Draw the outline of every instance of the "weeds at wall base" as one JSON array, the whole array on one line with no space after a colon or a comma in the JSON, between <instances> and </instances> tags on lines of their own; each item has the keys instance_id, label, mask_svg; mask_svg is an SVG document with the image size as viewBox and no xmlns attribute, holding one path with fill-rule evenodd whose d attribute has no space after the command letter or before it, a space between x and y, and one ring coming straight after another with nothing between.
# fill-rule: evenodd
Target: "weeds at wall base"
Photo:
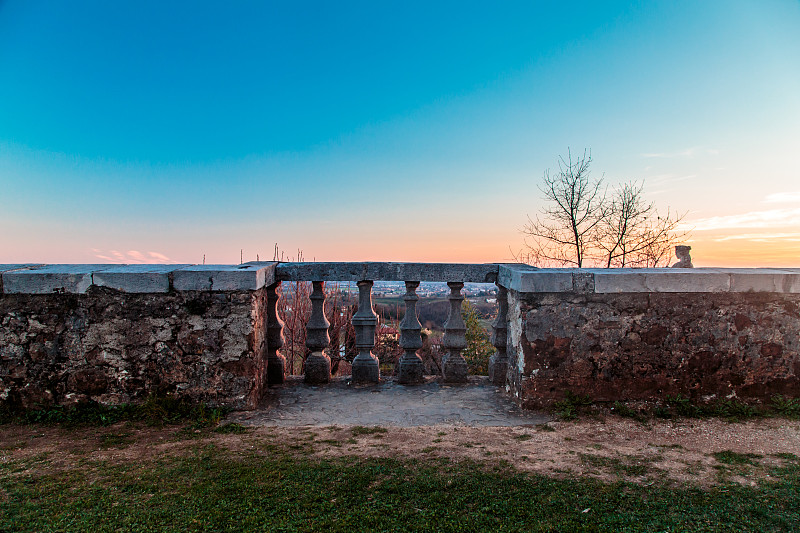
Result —
<instances>
[{"instance_id":1,"label":"weeds at wall base","mask_svg":"<svg viewBox=\"0 0 800 533\"><path fill-rule=\"evenodd\" d=\"M188 423L190 428L198 429L216 426L230 409L193 403L169 396L150 396L141 404L123 404L115 406L109 406L91 402L72 407L57 406L26 410L16 410L6 406L0 407L0 424L12 423L23 424L56 424L68 426L88 425L93 426L108 426L119 422L130 421L144 422L147 426L157 426Z\"/></svg>"},{"instance_id":2,"label":"weeds at wall base","mask_svg":"<svg viewBox=\"0 0 800 533\"><path fill-rule=\"evenodd\" d=\"M626 402L616 401L609 405L609 402L594 402L587 396L580 395L567 391L564 399L553 404L551 411L557 418L564 421L575 420L582 416L599 416L603 414L613 414L645 423L653 419L702 418L720 418L733 422L778 416L793 419L800 419L800 399L777 395L772 397L769 403L749 403L735 398L718 400L709 402L698 402L681 395L667 396L664 400L656 402Z\"/></svg>"}]
</instances>

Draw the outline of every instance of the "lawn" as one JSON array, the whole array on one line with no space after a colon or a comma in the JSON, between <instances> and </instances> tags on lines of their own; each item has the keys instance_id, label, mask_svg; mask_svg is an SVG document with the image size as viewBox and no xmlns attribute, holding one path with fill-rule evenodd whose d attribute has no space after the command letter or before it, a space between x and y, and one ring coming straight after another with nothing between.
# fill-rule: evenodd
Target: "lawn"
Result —
<instances>
[{"instance_id":1,"label":"lawn","mask_svg":"<svg viewBox=\"0 0 800 533\"><path fill-rule=\"evenodd\" d=\"M209 430L187 430L185 445L171 453L136 459L124 458L127 444L125 433L106 435L96 447L119 455L99 454L90 449L67 465L58 452L17 458L7 450L0 457L0 531L519 531L795 531L800 529L800 462L791 454L770 469L769 477L752 486L724 483L705 489L686 484L609 482L578 476L555 477L517 471L505 462L452 461L442 458L420 459L352 457L323 458L309 456L303 446L288 446L268 438L256 438L235 427L224 436L236 445L222 447ZM379 429L353 431L353 437L370 438L382 436Z\"/></svg>"}]
</instances>

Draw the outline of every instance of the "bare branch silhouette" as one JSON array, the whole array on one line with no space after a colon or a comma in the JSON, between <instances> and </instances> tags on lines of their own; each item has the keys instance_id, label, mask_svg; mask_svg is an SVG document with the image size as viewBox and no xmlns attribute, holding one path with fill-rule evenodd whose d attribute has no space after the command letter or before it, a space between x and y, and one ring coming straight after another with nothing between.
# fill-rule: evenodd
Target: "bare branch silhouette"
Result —
<instances>
[{"instance_id":1,"label":"bare branch silhouette","mask_svg":"<svg viewBox=\"0 0 800 533\"><path fill-rule=\"evenodd\" d=\"M609 194L603 184L603 178L593 179L589 176L589 168L592 161L589 151L574 159L569 150L567 157L559 157L558 172L545 171L540 189L547 203L540 214L528 220L521 230L525 236L525 249L514 256L516 260L542 266L557 265L563 266L640 267L666 266L671 256L672 246L688 236L688 232L678 229L685 215L668 210L662 217L652 202L646 202L643 197L644 183L633 181L620 185Z\"/></svg>"}]
</instances>

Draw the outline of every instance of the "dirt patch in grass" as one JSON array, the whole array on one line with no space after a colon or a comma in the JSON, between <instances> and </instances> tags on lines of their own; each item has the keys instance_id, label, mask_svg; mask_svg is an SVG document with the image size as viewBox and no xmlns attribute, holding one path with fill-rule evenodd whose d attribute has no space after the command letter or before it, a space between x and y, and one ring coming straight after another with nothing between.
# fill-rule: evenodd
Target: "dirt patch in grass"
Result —
<instances>
[{"instance_id":1,"label":"dirt patch in grass","mask_svg":"<svg viewBox=\"0 0 800 533\"><path fill-rule=\"evenodd\" d=\"M368 435L353 436L352 428L314 428L319 437L303 451L314 455L328 457L354 456L373 457L441 457L457 461L464 460L508 464L519 470L559 477L577 475L593 477L606 481L624 480L642 483L664 482L710 486L726 480L747 484L769 477L769 469L800 456L800 423L791 420L769 419L734 424L718 420L659 421L647 426L619 417L609 417L601 421L551 422L545 427L478 427L444 426L388 428L378 443ZM729 476L723 481L719 475L720 458L732 453L752 458L749 470L743 475ZM253 435L260 437L279 434L287 442L297 439L298 428L258 428ZM326 445L330 441L337 442L336 446Z\"/></svg>"},{"instance_id":2,"label":"dirt patch in grass","mask_svg":"<svg viewBox=\"0 0 800 533\"><path fill-rule=\"evenodd\" d=\"M195 439L204 436L202 432L177 426L157 428L125 422L105 427L74 427L66 428L55 426L6 424L0 427L0 465L20 461L31 466L23 473L55 472L74 468L87 461L107 461L113 464L125 462L144 462L169 454L180 454L190 447Z\"/></svg>"},{"instance_id":3,"label":"dirt patch in grass","mask_svg":"<svg viewBox=\"0 0 800 533\"><path fill-rule=\"evenodd\" d=\"M647 425L613 415L603 420L586 420L525 427L475 427L453 426L391 427L334 426L326 427L252 427L245 430L215 432L213 428L197 430L176 426L154 428L132 423L122 423L107 427L64 428L59 427L4 425L0 434L0 468L5 464L25 465L19 472L27 474L76 468L87 461L100 461L115 464L142 462L189 453L199 446L213 445L236 452L285 453L306 457L445 458L456 462L469 460L557 477L586 476L608 481L624 480L644 484L660 482L709 486L730 481L747 485L768 478L771 467L800 460L800 421L780 419L763 419L739 423L730 423L716 419L655 421ZM745 457L748 461L732 461L731 457Z\"/></svg>"}]
</instances>

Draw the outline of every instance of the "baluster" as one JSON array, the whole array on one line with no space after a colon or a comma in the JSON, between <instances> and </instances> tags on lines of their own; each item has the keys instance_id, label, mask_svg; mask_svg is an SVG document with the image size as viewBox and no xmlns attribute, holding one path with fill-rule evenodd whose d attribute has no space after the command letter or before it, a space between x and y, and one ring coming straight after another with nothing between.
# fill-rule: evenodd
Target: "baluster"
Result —
<instances>
[{"instance_id":1,"label":"baluster","mask_svg":"<svg viewBox=\"0 0 800 533\"><path fill-rule=\"evenodd\" d=\"M497 319L492 324L493 330L491 341L497 352L490 357L489 365L489 378L492 383L496 385L504 385L506 381L508 367L507 344L507 316L508 310L507 289L497 283L498 291L497 297L498 307Z\"/></svg>"},{"instance_id":2,"label":"baluster","mask_svg":"<svg viewBox=\"0 0 800 533\"><path fill-rule=\"evenodd\" d=\"M267 347L268 351L267 362L267 380L268 384L279 384L284 382L286 362L286 357L277 351L284 345L283 328L283 322L278 315L277 310L277 303L280 297L279 290L282 284L278 282L267 288Z\"/></svg>"},{"instance_id":3,"label":"baluster","mask_svg":"<svg viewBox=\"0 0 800 533\"><path fill-rule=\"evenodd\" d=\"M450 382L463 383L467 381L468 371L467 364L461 353L466 346L466 328L461 313L461 308L464 297L461 293L464 283L460 282L448 282L447 284L451 291L449 296L450 308L448 318L444 326L445 334L441 343L447 352L442 360L442 367L444 382Z\"/></svg>"},{"instance_id":4,"label":"baluster","mask_svg":"<svg viewBox=\"0 0 800 533\"><path fill-rule=\"evenodd\" d=\"M421 326L417 316L416 304L419 299L415 291L421 282L418 281L405 281L407 291L404 297L405 305L405 315L400 324L400 345L405 351L398 364L397 377L397 382L406 384L415 383L423 382L424 367L422 359L416 352L422 347Z\"/></svg>"},{"instance_id":5,"label":"baluster","mask_svg":"<svg viewBox=\"0 0 800 533\"><path fill-rule=\"evenodd\" d=\"M305 363L305 382L315 384L328 383L331 378L331 364L329 356L324 353L324 349L329 345L328 329L330 325L324 314L324 308L325 298L323 281L314 281L310 297L312 308L311 316L306 326L306 346L311 352L307 357Z\"/></svg>"},{"instance_id":6,"label":"baluster","mask_svg":"<svg viewBox=\"0 0 800 533\"><path fill-rule=\"evenodd\" d=\"M359 291L359 300L358 309L352 319L356 335L356 345L358 352L352 363L352 382L357 383L377 383L380 379L380 368L378 359L371 352L375 342L375 329L377 322L377 315L373 312L371 297L372 281L364 280L357 283Z\"/></svg>"}]
</instances>

